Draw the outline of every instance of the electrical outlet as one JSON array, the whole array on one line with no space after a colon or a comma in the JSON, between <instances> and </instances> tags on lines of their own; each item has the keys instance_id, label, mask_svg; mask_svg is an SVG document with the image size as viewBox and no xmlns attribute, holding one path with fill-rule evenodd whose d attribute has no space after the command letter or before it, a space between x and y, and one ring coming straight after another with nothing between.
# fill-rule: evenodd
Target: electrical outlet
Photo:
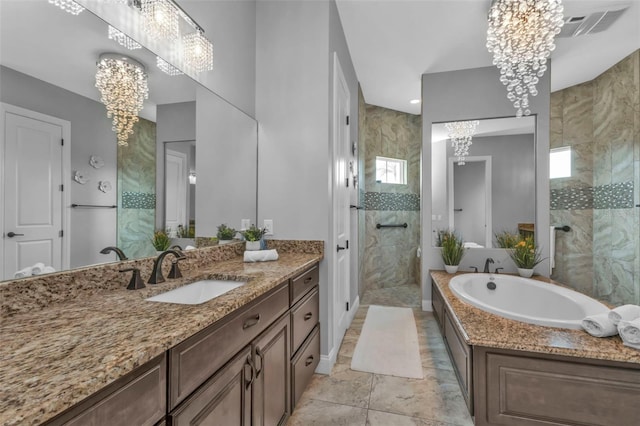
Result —
<instances>
[{"instance_id":1,"label":"electrical outlet","mask_svg":"<svg viewBox=\"0 0 640 426\"><path fill-rule=\"evenodd\" d=\"M263 227L267 230L266 231L265 235L273 235L273 220L267 219L265 219L263 223Z\"/></svg>"},{"instance_id":2,"label":"electrical outlet","mask_svg":"<svg viewBox=\"0 0 640 426\"><path fill-rule=\"evenodd\" d=\"M241 229L239 230L247 230L249 227L250 229L250 219L241 219Z\"/></svg>"}]
</instances>

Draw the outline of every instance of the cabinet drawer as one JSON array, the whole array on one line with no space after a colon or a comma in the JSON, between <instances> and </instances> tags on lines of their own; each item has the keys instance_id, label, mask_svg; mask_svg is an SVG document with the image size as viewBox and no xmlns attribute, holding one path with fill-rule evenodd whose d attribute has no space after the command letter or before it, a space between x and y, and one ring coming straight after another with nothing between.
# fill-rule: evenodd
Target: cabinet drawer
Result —
<instances>
[{"instance_id":1,"label":"cabinet drawer","mask_svg":"<svg viewBox=\"0 0 640 426\"><path fill-rule=\"evenodd\" d=\"M294 354L319 321L319 293L317 289L308 294L310 295L293 308L291 313L292 319L292 344L291 353Z\"/></svg>"},{"instance_id":2,"label":"cabinet drawer","mask_svg":"<svg viewBox=\"0 0 640 426\"><path fill-rule=\"evenodd\" d=\"M61 416L45 424L49 425L128 425L154 425L163 418L166 412L166 355L162 356L153 360L99 392L89 398Z\"/></svg>"},{"instance_id":3,"label":"cabinet drawer","mask_svg":"<svg viewBox=\"0 0 640 426\"><path fill-rule=\"evenodd\" d=\"M169 351L169 397L170 409L174 408L192 392L213 374L238 351L256 337L280 316L288 310L289 296L289 290L287 285L283 284L276 290L245 307L235 314L230 314L230 318L220 325L215 324L189 338L176 346Z\"/></svg>"},{"instance_id":4,"label":"cabinet drawer","mask_svg":"<svg viewBox=\"0 0 640 426\"><path fill-rule=\"evenodd\" d=\"M291 304L292 306L299 300L309 291L315 286L319 284L319 269L317 264L312 267L312 268L300 275L296 277L291 280Z\"/></svg>"},{"instance_id":5,"label":"cabinet drawer","mask_svg":"<svg viewBox=\"0 0 640 426\"><path fill-rule=\"evenodd\" d=\"M306 387L312 377L319 362L320 354L320 341L319 326L318 324L292 362L292 393L293 397L292 406L294 408Z\"/></svg>"},{"instance_id":6,"label":"cabinet drawer","mask_svg":"<svg viewBox=\"0 0 640 426\"><path fill-rule=\"evenodd\" d=\"M472 388L472 355L471 348L458 333L456 328L451 319L449 313L445 308L443 317L444 323L443 325L444 331L445 342L454 366L455 371L458 377L464 398L471 413L473 413Z\"/></svg>"}]
</instances>

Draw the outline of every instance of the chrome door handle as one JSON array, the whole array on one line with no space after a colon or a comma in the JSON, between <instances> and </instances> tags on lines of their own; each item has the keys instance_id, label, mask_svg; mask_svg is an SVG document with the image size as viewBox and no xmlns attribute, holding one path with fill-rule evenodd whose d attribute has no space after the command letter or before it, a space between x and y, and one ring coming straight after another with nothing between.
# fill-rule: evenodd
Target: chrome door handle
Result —
<instances>
[{"instance_id":1,"label":"chrome door handle","mask_svg":"<svg viewBox=\"0 0 640 426\"><path fill-rule=\"evenodd\" d=\"M15 233L11 231L12 232L8 232L7 235L10 238L12 238L16 236L24 236L24 234L21 234Z\"/></svg>"}]
</instances>

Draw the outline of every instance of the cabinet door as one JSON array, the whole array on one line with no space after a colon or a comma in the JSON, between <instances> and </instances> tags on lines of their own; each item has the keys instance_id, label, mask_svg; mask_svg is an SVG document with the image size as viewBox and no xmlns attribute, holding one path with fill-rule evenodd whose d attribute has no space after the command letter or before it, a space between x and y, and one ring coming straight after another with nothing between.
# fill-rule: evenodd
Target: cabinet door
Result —
<instances>
[{"instance_id":1,"label":"cabinet door","mask_svg":"<svg viewBox=\"0 0 640 426\"><path fill-rule=\"evenodd\" d=\"M247 426L251 424L251 387L255 372L253 365L251 348L247 347L243 350L175 410L170 415L172 426L192 425L207 426L221 425L228 426Z\"/></svg>"},{"instance_id":2,"label":"cabinet door","mask_svg":"<svg viewBox=\"0 0 640 426\"><path fill-rule=\"evenodd\" d=\"M254 341L254 349L256 376L253 388L253 426L277 426L285 423L290 413L290 383L289 370L290 348L290 315L285 315Z\"/></svg>"}]
</instances>

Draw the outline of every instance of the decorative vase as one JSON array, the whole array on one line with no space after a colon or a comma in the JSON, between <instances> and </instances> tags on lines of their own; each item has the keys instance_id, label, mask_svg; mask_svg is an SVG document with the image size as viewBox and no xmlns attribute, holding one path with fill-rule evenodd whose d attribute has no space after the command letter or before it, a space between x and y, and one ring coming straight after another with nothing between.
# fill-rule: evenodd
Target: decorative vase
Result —
<instances>
[{"instance_id":1,"label":"decorative vase","mask_svg":"<svg viewBox=\"0 0 640 426\"><path fill-rule=\"evenodd\" d=\"M445 265L445 269L447 273L451 274L455 274L458 271L459 265Z\"/></svg>"},{"instance_id":2,"label":"decorative vase","mask_svg":"<svg viewBox=\"0 0 640 426\"><path fill-rule=\"evenodd\" d=\"M520 276L526 278L530 278L533 274L533 269L519 268L517 268L518 272Z\"/></svg>"},{"instance_id":3,"label":"decorative vase","mask_svg":"<svg viewBox=\"0 0 640 426\"><path fill-rule=\"evenodd\" d=\"M259 241L246 241L246 245L245 249L248 251L257 251L261 249L261 241L257 240Z\"/></svg>"}]
</instances>

